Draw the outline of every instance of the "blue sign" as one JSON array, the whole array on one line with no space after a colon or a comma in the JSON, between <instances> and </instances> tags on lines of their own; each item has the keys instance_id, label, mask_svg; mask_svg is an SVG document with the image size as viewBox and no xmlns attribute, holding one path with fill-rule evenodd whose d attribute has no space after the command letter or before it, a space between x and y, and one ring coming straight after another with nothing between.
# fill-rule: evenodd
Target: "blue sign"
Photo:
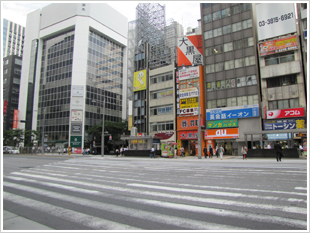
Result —
<instances>
[{"instance_id":1,"label":"blue sign","mask_svg":"<svg viewBox=\"0 0 310 233\"><path fill-rule=\"evenodd\" d=\"M280 120L264 121L264 130L280 130L291 129L295 129L304 128L305 126L305 119L288 119L284 120Z\"/></svg>"},{"instance_id":2,"label":"blue sign","mask_svg":"<svg viewBox=\"0 0 310 233\"><path fill-rule=\"evenodd\" d=\"M250 105L231 107L222 108L212 109L207 109L207 120L222 120L227 119L242 118L255 117L259 116L259 109L258 104L253 104L255 105Z\"/></svg>"},{"instance_id":3,"label":"blue sign","mask_svg":"<svg viewBox=\"0 0 310 233\"><path fill-rule=\"evenodd\" d=\"M266 134L269 141L270 140L286 140L288 137L287 133L281 133L279 134ZM289 134L289 138L291 138L291 134Z\"/></svg>"}]
</instances>

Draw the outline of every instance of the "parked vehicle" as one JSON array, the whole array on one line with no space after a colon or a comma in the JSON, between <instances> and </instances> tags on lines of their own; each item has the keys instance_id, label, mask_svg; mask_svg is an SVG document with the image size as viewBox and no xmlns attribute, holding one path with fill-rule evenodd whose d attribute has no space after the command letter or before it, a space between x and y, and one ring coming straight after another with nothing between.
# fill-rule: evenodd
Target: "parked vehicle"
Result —
<instances>
[{"instance_id":1,"label":"parked vehicle","mask_svg":"<svg viewBox=\"0 0 310 233\"><path fill-rule=\"evenodd\" d=\"M20 153L18 148L13 148L8 146L4 146L3 149L3 153L6 154L19 154Z\"/></svg>"}]
</instances>

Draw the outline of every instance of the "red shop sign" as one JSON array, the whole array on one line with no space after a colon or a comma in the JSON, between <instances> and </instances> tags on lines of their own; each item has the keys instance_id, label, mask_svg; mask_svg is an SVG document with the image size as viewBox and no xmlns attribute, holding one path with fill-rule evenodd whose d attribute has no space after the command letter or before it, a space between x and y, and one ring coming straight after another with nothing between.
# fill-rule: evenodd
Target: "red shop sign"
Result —
<instances>
[{"instance_id":1,"label":"red shop sign","mask_svg":"<svg viewBox=\"0 0 310 233\"><path fill-rule=\"evenodd\" d=\"M285 109L275 110L267 111L267 119L284 118L296 117L300 117L305 116L304 108L293 108L289 109Z\"/></svg>"}]
</instances>

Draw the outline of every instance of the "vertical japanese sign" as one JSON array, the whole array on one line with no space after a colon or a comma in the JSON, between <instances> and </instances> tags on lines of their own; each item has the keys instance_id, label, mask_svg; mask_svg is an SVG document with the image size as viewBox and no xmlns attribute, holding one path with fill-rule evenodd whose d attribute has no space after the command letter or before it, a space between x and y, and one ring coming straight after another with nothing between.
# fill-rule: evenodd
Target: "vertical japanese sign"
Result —
<instances>
[{"instance_id":1,"label":"vertical japanese sign","mask_svg":"<svg viewBox=\"0 0 310 233\"><path fill-rule=\"evenodd\" d=\"M3 114L7 114L7 101L5 100L3 104Z\"/></svg>"},{"instance_id":2,"label":"vertical japanese sign","mask_svg":"<svg viewBox=\"0 0 310 233\"><path fill-rule=\"evenodd\" d=\"M177 56L178 66L193 66L202 65L202 56L203 52L202 39L202 35L195 35L193 36L184 36L178 39Z\"/></svg>"},{"instance_id":3,"label":"vertical japanese sign","mask_svg":"<svg viewBox=\"0 0 310 233\"><path fill-rule=\"evenodd\" d=\"M18 117L18 110L16 109L14 109L13 122L13 129L17 129Z\"/></svg>"}]
</instances>

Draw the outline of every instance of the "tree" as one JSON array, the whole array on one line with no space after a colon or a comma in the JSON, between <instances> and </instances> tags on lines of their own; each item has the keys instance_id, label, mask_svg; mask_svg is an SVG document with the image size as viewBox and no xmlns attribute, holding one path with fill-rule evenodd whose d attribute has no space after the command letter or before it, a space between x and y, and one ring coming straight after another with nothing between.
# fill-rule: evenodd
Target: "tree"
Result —
<instances>
[{"instance_id":1,"label":"tree","mask_svg":"<svg viewBox=\"0 0 310 233\"><path fill-rule=\"evenodd\" d=\"M14 129L10 130L5 130L3 133L3 143L4 145L13 146L13 147L18 146L19 143L24 141L24 133L22 129Z\"/></svg>"},{"instance_id":2,"label":"tree","mask_svg":"<svg viewBox=\"0 0 310 233\"><path fill-rule=\"evenodd\" d=\"M38 139L41 134L41 132L33 130L26 130L25 133L25 139L24 146L27 147L31 147L33 146L33 142L36 137Z\"/></svg>"}]
</instances>

